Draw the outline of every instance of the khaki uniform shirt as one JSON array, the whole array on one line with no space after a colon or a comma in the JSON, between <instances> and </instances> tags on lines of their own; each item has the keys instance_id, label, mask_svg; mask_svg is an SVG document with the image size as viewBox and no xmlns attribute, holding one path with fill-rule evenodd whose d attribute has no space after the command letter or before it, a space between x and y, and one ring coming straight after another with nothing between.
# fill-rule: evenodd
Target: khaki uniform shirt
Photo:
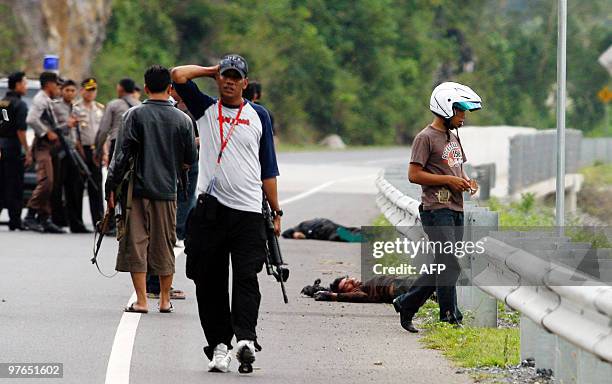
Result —
<instances>
[{"instance_id":1,"label":"khaki uniform shirt","mask_svg":"<svg viewBox=\"0 0 612 384\"><path fill-rule=\"evenodd\" d=\"M96 101L92 102L91 106L86 106L82 100L81 100L74 105L74 112L79 122L80 135L81 139L81 144L84 146L91 146L95 145L95 140L104 112L104 105Z\"/></svg>"},{"instance_id":2,"label":"khaki uniform shirt","mask_svg":"<svg viewBox=\"0 0 612 384\"><path fill-rule=\"evenodd\" d=\"M76 143L76 136L74 130L68 127L68 120L73 112L73 104L65 102L62 98L51 101L51 107L53 114L57 127L61 130L63 135L66 140L72 143Z\"/></svg>"}]
</instances>

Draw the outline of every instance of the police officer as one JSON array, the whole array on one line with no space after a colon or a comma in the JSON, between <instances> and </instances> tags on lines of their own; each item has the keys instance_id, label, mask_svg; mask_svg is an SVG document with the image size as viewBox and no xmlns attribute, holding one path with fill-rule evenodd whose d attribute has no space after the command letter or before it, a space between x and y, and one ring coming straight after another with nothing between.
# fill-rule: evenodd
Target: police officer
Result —
<instances>
[{"instance_id":1,"label":"police officer","mask_svg":"<svg viewBox=\"0 0 612 384\"><path fill-rule=\"evenodd\" d=\"M117 98L108 103L101 121L95 139L95 159L97 163L103 162L109 164L113 154L116 140L121 126L123 115L129 108L141 104L135 94L135 82L130 78L125 78L120 80L116 87ZM105 148L107 141L110 141L110 151Z\"/></svg>"},{"instance_id":2,"label":"police officer","mask_svg":"<svg viewBox=\"0 0 612 384\"><path fill-rule=\"evenodd\" d=\"M95 78L90 77L85 79L81 82L81 99L74 105L74 112L78 120L78 124L76 128L77 139L82 148L85 162L92 176L93 182L86 183L89 200L89 206L93 224L101 220L104 214L102 182L102 174L100 165L94 161L94 153L96 149L96 138L104 112L104 105L96 101L97 91L97 82ZM83 189L79 191L81 201L83 196Z\"/></svg>"},{"instance_id":3,"label":"police officer","mask_svg":"<svg viewBox=\"0 0 612 384\"><path fill-rule=\"evenodd\" d=\"M34 97L31 108L27 113L26 123L34 129L36 137L33 146L34 158L36 162L37 185L27 205L29 210L23 224L30 229L41 232L56 233L66 232L51 222L51 197L53 186L53 172L52 151L59 143L59 137L53 130L49 118L52 99L59 95L59 80L57 74L52 72L42 72L39 79L41 89Z\"/></svg>"},{"instance_id":4,"label":"police officer","mask_svg":"<svg viewBox=\"0 0 612 384\"><path fill-rule=\"evenodd\" d=\"M54 186L52 196L52 202L53 222L58 226L68 224L72 233L89 233L82 220L82 196L83 186L82 177L79 169L71 155L60 150L54 164ZM51 105L54 119L67 145L72 148L78 148L75 131L78 123L74 115L74 100L77 94L77 85L73 80L67 79L61 84L61 98L53 101ZM82 150L80 154L74 154L82 157Z\"/></svg>"},{"instance_id":5,"label":"police officer","mask_svg":"<svg viewBox=\"0 0 612 384\"><path fill-rule=\"evenodd\" d=\"M17 229L22 230L27 229L22 225L21 214L23 203L23 189L24 167L29 167L32 161L26 138L26 119L28 111L27 104L20 98L27 93L27 80L24 72L15 72L8 77L9 90L0 102L0 109L6 109L9 120L0 124L0 151L3 155L0 159L0 212L3 207L8 208L9 218L9 228L12 232Z\"/></svg>"}]
</instances>

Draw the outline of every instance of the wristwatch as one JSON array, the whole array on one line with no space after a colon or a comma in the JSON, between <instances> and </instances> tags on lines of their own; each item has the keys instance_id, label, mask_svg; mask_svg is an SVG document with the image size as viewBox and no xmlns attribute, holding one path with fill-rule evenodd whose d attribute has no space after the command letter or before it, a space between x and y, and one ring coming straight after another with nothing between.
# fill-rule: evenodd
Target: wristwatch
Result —
<instances>
[{"instance_id":1,"label":"wristwatch","mask_svg":"<svg viewBox=\"0 0 612 384\"><path fill-rule=\"evenodd\" d=\"M278 216L281 217L283 216L283 211L282 209L280 210L274 210L273 213L274 217Z\"/></svg>"}]
</instances>

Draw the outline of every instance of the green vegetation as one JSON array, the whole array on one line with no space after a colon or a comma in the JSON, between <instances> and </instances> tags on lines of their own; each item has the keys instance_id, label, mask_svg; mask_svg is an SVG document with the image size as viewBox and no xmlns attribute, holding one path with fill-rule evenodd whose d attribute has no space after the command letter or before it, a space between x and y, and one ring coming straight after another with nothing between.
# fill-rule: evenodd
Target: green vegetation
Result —
<instances>
[{"instance_id":1,"label":"green vegetation","mask_svg":"<svg viewBox=\"0 0 612 384\"><path fill-rule=\"evenodd\" d=\"M597 163L592 166L581 169L581 172L584 176L584 183L581 190L578 195L578 205L582 210L590 215L595 217L607 224L612 224L612 199L610 199L612 192L612 164L607 164Z\"/></svg>"},{"instance_id":2,"label":"green vegetation","mask_svg":"<svg viewBox=\"0 0 612 384\"><path fill-rule=\"evenodd\" d=\"M458 365L465 368L478 367L488 367L492 366L505 367L511 365L517 365L520 361L520 336L518 328L476 328L469 325L470 320L469 312L466 316L464 328L454 328L451 324L438 322L439 314L438 304L430 300L419 311L416 318L421 322L421 326L426 330L421 342L428 348L439 350Z\"/></svg>"},{"instance_id":3,"label":"green vegetation","mask_svg":"<svg viewBox=\"0 0 612 384\"><path fill-rule=\"evenodd\" d=\"M582 168L580 171L584 176L584 182L586 186L592 186L596 187L603 186L612 186L612 164L605 164L598 162L591 166Z\"/></svg>"},{"instance_id":4,"label":"green vegetation","mask_svg":"<svg viewBox=\"0 0 612 384\"><path fill-rule=\"evenodd\" d=\"M516 202L512 202L508 204L501 203L499 199L492 197L488 202L488 206L490 210L499 212L499 227L543 227L554 226L555 222L553 210L549 208L537 203L534 195L530 193L521 195L521 200Z\"/></svg>"},{"instance_id":5,"label":"green vegetation","mask_svg":"<svg viewBox=\"0 0 612 384\"><path fill-rule=\"evenodd\" d=\"M277 131L285 143L313 143L326 134L337 133L350 145L405 143L432 118L426 109L432 86L440 81L453 80L468 83L483 97L485 109L469 116L469 123L479 125L507 124L548 128L555 126L554 104L549 96L554 95L555 74L556 0L523 1L465 0L460 7L452 0L342 0L333 2L321 0L238 0L232 1L194 0L114 0L107 38L94 63L93 70L101 82L101 101L112 97L114 84L121 77L129 75L141 82L143 69L150 64L159 63L170 66L183 63L214 64L226 52L240 52L250 63L250 79L262 82L264 89L263 103L274 113ZM597 62L597 57L610 43L612 32L607 25L606 0L594 0L587 3L570 2L568 13L568 89L569 95L568 125L586 131L599 132L603 124L604 108L594 95L608 80L608 74ZM210 93L215 93L212 81L203 80L199 84Z\"/></svg>"},{"instance_id":6,"label":"green vegetation","mask_svg":"<svg viewBox=\"0 0 612 384\"><path fill-rule=\"evenodd\" d=\"M499 225L501 230L517 230L521 231L540 230L546 227L555 227L555 219L553 209L537 202L533 194L523 194L520 201L504 204L495 198L491 198L488 203L489 209L499 212ZM612 244L603 229L582 227L576 217L570 217L564 233L574 242L582 242L591 243L592 248L610 248ZM587 194L592 198L594 193L589 191L588 181L581 194L582 201L579 205L588 212L599 216L598 210L610 209L609 194L603 196L597 195L602 204L597 207L584 204ZM605 174L608 166L598 166L603 168L602 175L596 175L595 171L588 169L586 179L592 178L597 180L604 179L610 176Z\"/></svg>"},{"instance_id":7,"label":"green vegetation","mask_svg":"<svg viewBox=\"0 0 612 384\"><path fill-rule=\"evenodd\" d=\"M374 219L372 223L372 226L387 226L385 227L391 226L391 224L382 213Z\"/></svg>"},{"instance_id":8,"label":"green vegetation","mask_svg":"<svg viewBox=\"0 0 612 384\"><path fill-rule=\"evenodd\" d=\"M10 11L10 6L0 0L0 72L9 73L23 66L23 61L20 57L20 37L18 31L18 23L16 19Z\"/></svg>"},{"instance_id":9,"label":"green vegetation","mask_svg":"<svg viewBox=\"0 0 612 384\"><path fill-rule=\"evenodd\" d=\"M507 308L504 302L498 300L497 303L498 320L505 326L518 326L520 322L520 314L517 312Z\"/></svg>"}]
</instances>

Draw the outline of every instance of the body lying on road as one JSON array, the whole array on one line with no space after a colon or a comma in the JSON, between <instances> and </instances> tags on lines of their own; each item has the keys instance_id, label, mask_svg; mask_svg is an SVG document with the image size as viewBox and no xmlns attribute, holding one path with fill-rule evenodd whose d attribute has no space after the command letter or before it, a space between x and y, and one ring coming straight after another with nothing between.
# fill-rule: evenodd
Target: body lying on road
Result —
<instances>
[{"instance_id":1,"label":"body lying on road","mask_svg":"<svg viewBox=\"0 0 612 384\"><path fill-rule=\"evenodd\" d=\"M380 275L363 282L352 277L344 276L337 278L331 283L329 287L320 286L321 279L315 280L314 285L310 285L306 286L302 289L301 293L318 301L331 301L365 303L392 303L395 298L407 292L414 282L413 278Z\"/></svg>"},{"instance_id":2,"label":"body lying on road","mask_svg":"<svg viewBox=\"0 0 612 384\"><path fill-rule=\"evenodd\" d=\"M328 219L322 218L315 218L315 219L304 221L300 223L296 226L286 230L282 234L283 238L296 239L306 239L323 240L345 242L361 242L362 238L360 228L352 227L347 227L336 223Z\"/></svg>"}]
</instances>

